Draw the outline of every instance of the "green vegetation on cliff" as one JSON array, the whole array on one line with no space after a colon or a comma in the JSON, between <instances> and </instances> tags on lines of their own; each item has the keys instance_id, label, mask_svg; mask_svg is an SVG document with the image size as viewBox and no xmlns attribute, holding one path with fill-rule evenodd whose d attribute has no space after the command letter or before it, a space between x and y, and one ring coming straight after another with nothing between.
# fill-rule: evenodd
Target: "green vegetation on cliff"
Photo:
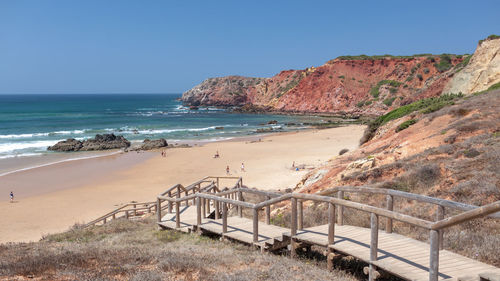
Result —
<instances>
[{"instance_id":1,"label":"green vegetation on cliff","mask_svg":"<svg viewBox=\"0 0 500 281\"><path fill-rule=\"evenodd\" d=\"M479 40L478 44L481 45L484 41L496 39L500 38L500 36L495 34L491 34L493 35L489 35L486 39Z\"/></svg>"},{"instance_id":2,"label":"green vegetation on cliff","mask_svg":"<svg viewBox=\"0 0 500 281\"><path fill-rule=\"evenodd\" d=\"M370 90L370 94L375 98L377 98L379 95L379 88L383 85L389 84L391 87L394 87L390 89L394 89L400 86L402 83L398 81L392 80L381 80ZM397 92L397 89L396 91L392 90L391 92Z\"/></svg>"},{"instance_id":3,"label":"green vegetation on cliff","mask_svg":"<svg viewBox=\"0 0 500 281\"><path fill-rule=\"evenodd\" d=\"M463 97L463 94L459 93L460 94L444 94L438 97L434 97L420 100L400 107L391 111L386 114L381 116L370 122L361 141L361 143L364 143L372 138L377 129L381 126L393 120L398 119L416 111L420 111L425 114L433 112L438 110L444 107L444 106L453 104L456 99Z\"/></svg>"}]
</instances>

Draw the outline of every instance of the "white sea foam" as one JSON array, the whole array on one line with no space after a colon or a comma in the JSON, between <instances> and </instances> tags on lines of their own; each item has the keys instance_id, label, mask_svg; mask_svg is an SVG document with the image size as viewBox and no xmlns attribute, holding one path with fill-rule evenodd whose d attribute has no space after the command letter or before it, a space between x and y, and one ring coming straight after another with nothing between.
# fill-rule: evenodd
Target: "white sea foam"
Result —
<instances>
[{"instance_id":1,"label":"white sea foam","mask_svg":"<svg viewBox=\"0 0 500 281\"><path fill-rule=\"evenodd\" d=\"M46 132L42 133L20 134L16 134L0 135L0 139L14 139L25 138L40 137L54 135L66 135L81 134L85 133L88 129L85 129L81 130L64 131Z\"/></svg>"},{"instance_id":2,"label":"white sea foam","mask_svg":"<svg viewBox=\"0 0 500 281\"><path fill-rule=\"evenodd\" d=\"M19 150L23 150L28 149L33 150L41 150L42 147L44 151L48 146L50 146L56 144L57 142L62 140L45 140L41 141L36 141L22 142L8 143L0 144L0 153L13 152Z\"/></svg>"},{"instance_id":3,"label":"white sea foam","mask_svg":"<svg viewBox=\"0 0 500 281\"><path fill-rule=\"evenodd\" d=\"M121 151L117 151L111 153L99 155L87 156L80 157L67 159L62 160L43 164L24 168L19 169L12 171L7 172L0 174L0 177L11 174L19 172L43 167L61 163L73 161L89 159L103 157L121 153Z\"/></svg>"}]
</instances>

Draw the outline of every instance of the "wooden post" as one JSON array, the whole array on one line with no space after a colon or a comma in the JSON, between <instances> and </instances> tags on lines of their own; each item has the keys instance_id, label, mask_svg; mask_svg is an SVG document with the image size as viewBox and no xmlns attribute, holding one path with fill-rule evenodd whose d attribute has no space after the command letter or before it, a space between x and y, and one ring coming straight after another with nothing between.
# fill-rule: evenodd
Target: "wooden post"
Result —
<instances>
[{"instance_id":1,"label":"wooden post","mask_svg":"<svg viewBox=\"0 0 500 281\"><path fill-rule=\"evenodd\" d=\"M342 226L343 225L343 221L344 207L340 205L338 207L338 222L337 220L338 225ZM337 194L338 199L344 199L344 191L338 191L338 196Z\"/></svg>"},{"instance_id":2,"label":"wooden post","mask_svg":"<svg viewBox=\"0 0 500 281\"><path fill-rule=\"evenodd\" d=\"M438 273L439 267L439 231L435 230L431 230L430 233L430 255L429 276L429 281L437 281L439 272Z\"/></svg>"},{"instance_id":3,"label":"wooden post","mask_svg":"<svg viewBox=\"0 0 500 281\"><path fill-rule=\"evenodd\" d=\"M116 213L113 213L112 218L113 220L116 219Z\"/></svg>"},{"instance_id":4,"label":"wooden post","mask_svg":"<svg viewBox=\"0 0 500 281\"><path fill-rule=\"evenodd\" d=\"M387 195L386 198L386 204L387 210L393 211L393 196L391 195ZM392 233L393 226L393 222L391 218L387 218L386 223L386 233Z\"/></svg>"},{"instance_id":5,"label":"wooden post","mask_svg":"<svg viewBox=\"0 0 500 281\"><path fill-rule=\"evenodd\" d=\"M172 213L172 202L168 201L168 213ZM172 196L171 197L171 193L169 190L168 195L168 197L171 198Z\"/></svg>"},{"instance_id":6,"label":"wooden post","mask_svg":"<svg viewBox=\"0 0 500 281\"><path fill-rule=\"evenodd\" d=\"M189 204L189 200L186 200L185 202L187 207ZM188 192L186 189L185 194L185 196L188 196Z\"/></svg>"},{"instance_id":7,"label":"wooden post","mask_svg":"<svg viewBox=\"0 0 500 281\"><path fill-rule=\"evenodd\" d=\"M156 209L157 207L157 222L161 222L162 215L161 212L161 199L159 198L157 198L157 202L156 207L157 205Z\"/></svg>"},{"instance_id":8,"label":"wooden post","mask_svg":"<svg viewBox=\"0 0 500 281\"><path fill-rule=\"evenodd\" d=\"M207 217L206 216L206 202L205 198L200 198L201 200L202 210L203 218Z\"/></svg>"},{"instance_id":9,"label":"wooden post","mask_svg":"<svg viewBox=\"0 0 500 281\"><path fill-rule=\"evenodd\" d=\"M443 220L444 218L445 210L443 206L439 205L438 205L437 209L436 220L437 221ZM441 251L444 247L444 228L439 230L439 248Z\"/></svg>"},{"instance_id":10,"label":"wooden post","mask_svg":"<svg viewBox=\"0 0 500 281\"><path fill-rule=\"evenodd\" d=\"M105 217L103 220L103 224L106 224L107 220Z\"/></svg>"},{"instance_id":11,"label":"wooden post","mask_svg":"<svg viewBox=\"0 0 500 281\"><path fill-rule=\"evenodd\" d=\"M217 178L217 182L216 180L217 184L218 185L216 185L218 189L220 189L219 178L218 176Z\"/></svg>"},{"instance_id":12,"label":"wooden post","mask_svg":"<svg viewBox=\"0 0 500 281\"><path fill-rule=\"evenodd\" d=\"M270 222L270 205L268 205L265 207L266 219L266 224L268 224L269 226ZM266 201L269 200L270 200L270 196L266 196Z\"/></svg>"},{"instance_id":13,"label":"wooden post","mask_svg":"<svg viewBox=\"0 0 500 281\"><path fill-rule=\"evenodd\" d=\"M291 235L294 236L296 235L297 231L297 199L295 198L291 198Z\"/></svg>"},{"instance_id":14,"label":"wooden post","mask_svg":"<svg viewBox=\"0 0 500 281\"><path fill-rule=\"evenodd\" d=\"M295 198L291 198L291 245L290 257L295 259L296 253L296 244L294 236L297 234L297 199Z\"/></svg>"},{"instance_id":15,"label":"wooden post","mask_svg":"<svg viewBox=\"0 0 500 281\"><path fill-rule=\"evenodd\" d=\"M371 213L371 233L370 254L370 262L377 261L378 251L378 215ZM376 278L376 266L375 266L371 263L370 263L369 268L369 281L374 281Z\"/></svg>"},{"instance_id":16,"label":"wooden post","mask_svg":"<svg viewBox=\"0 0 500 281\"><path fill-rule=\"evenodd\" d=\"M256 243L258 242L258 238L259 234L258 231L258 215L259 217L258 211L259 213L258 209L253 209L253 242Z\"/></svg>"},{"instance_id":17,"label":"wooden post","mask_svg":"<svg viewBox=\"0 0 500 281\"><path fill-rule=\"evenodd\" d=\"M133 203L134 212L134 216L137 216L136 206L138 205L134 204Z\"/></svg>"},{"instance_id":18,"label":"wooden post","mask_svg":"<svg viewBox=\"0 0 500 281\"><path fill-rule=\"evenodd\" d=\"M200 197L196 197L197 216L197 230L199 233L202 221L201 212L201 199Z\"/></svg>"},{"instance_id":19,"label":"wooden post","mask_svg":"<svg viewBox=\"0 0 500 281\"><path fill-rule=\"evenodd\" d=\"M181 202L176 202L175 206L176 212L176 228L180 228L180 206Z\"/></svg>"},{"instance_id":20,"label":"wooden post","mask_svg":"<svg viewBox=\"0 0 500 281\"><path fill-rule=\"evenodd\" d=\"M328 245L333 245L334 243L335 222L335 206L333 203L329 203L328 212L329 225L328 232Z\"/></svg>"},{"instance_id":21,"label":"wooden post","mask_svg":"<svg viewBox=\"0 0 500 281\"><path fill-rule=\"evenodd\" d=\"M328 224L329 222L328 231L328 236L327 257L327 269L332 271L333 267L333 251L329 246L334 244L335 228L335 218L336 220L335 211L335 206L333 203L329 203L328 212Z\"/></svg>"},{"instance_id":22,"label":"wooden post","mask_svg":"<svg viewBox=\"0 0 500 281\"><path fill-rule=\"evenodd\" d=\"M129 212L127 211L125 211L125 218L128 219L129 217Z\"/></svg>"},{"instance_id":23,"label":"wooden post","mask_svg":"<svg viewBox=\"0 0 500 281\"><path fill-rule=\"evenodd\" d=\"M240 191L238 191L238 196L237 200L239 201L243 201L243 199L242 192ZM242 216L242 208L241 206L237 206L238 208L238 212L240 219Z\"/></svg>"},{"instance_id":24,"label":"wooden post","mask_svg":"<svg viewBox=\"0 0 500 281\"><path fill-rule=\"evenodd\" d=\"M219 206L219 201L214 200L215 208L215 219L220 219Z\"/></svg>"},{"instance_id":25,"label":"wooden post","mask_svg":"<svg viewBox=\"0 0 500 281\"><path fill-rule=\"evenodd\" d=\"M223 228L223 233L227 233L227 203L223 203L222 212Z\"/></svg>"},{"instance_id":26,"label":"wooden post","mask_svg":"<svg viewBox=\"0 0 500 281\"><path fill-rule=\"evenodd\" d=\"M211 213L210 208L210 201L211 201L210 199L206 199L206 207L207 211L206 216L208 217L210 214Z\"/></svg>"},{"instance_id":27,"label":"wooden post","mask_svg":"<svg viewBox=\"0 0 500 281\"><path fill-rule=\"evenodd\" d=\"M298 230L302 230L303 228L303 202L302 200L298 200Z\"/></svg>"}]
</instances>

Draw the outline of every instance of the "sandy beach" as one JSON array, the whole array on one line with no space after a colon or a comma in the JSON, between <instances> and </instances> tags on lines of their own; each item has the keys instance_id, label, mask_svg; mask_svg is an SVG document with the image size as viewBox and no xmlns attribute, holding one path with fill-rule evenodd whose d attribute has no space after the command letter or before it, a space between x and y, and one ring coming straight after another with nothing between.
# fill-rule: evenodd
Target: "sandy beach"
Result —
<instances>
[{"instance_id":1,"label":"sandy beach","mask_svg":"<svg viewBox=\"0 0 500 281\"><path fill-rule=\"evenodd\" d=\"M308 169L296 171L291 168L292 163L309 167L317 166L337 156L339 151L344 148L352 150L357 147L365 126L354 125L352 126L320 130L311 130L278 134L262 137L260 141L240 140L209 143L202 146L168 149L166 157L161 157L160 152L126 153L97 158L61 163L11 174L0 178L0 190L4 199L0 201L0 226L0 243L38 240L45 234L64 231L76 223L87 222L115 208L121 204L133 201L153 201L159 192L176 183L188 184L208 175L225 175L227 165L232 176L242 176L245 185L261 189L281 189L292 187L307 173ZM16 197L15 203L9 203L8 194L11 188L15 191ZM212 158L218 149L221 158ZM242 162L245 166L245 171L240 171Z\"/></svg>"}]
</instances>

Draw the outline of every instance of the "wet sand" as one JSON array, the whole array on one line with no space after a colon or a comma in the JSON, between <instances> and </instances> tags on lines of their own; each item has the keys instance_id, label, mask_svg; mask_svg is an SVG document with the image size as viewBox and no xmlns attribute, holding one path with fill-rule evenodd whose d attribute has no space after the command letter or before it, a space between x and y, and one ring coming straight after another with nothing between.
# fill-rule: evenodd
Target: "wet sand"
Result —
<instances>
[{"instance_id":1,"label":"wet sand","mask_svg":"<svg viewBox=\"0 0 500 281\"><path fill-rule=\"evenodd\" d=\"M261 141L243 140L210 143L202 146L168 149L166 157L161 157L160 152L142 153L127 153L104 157L62 163L0 177L0 190L6 200L0 201L0 226L0 242L35 241L41 238L44 234L64 231L75 223L87 222L115 208L121 204L132 201L154 201L157 194L174 184L179 183L187 185L207 175L222 176L226 174L226 166L229 165L232 176L242 176L245 185L262 189L282 189L295 186L308 171L307 169L296 171L291 168L292 162L310 167L318 166L337 156L339 151L344 148L351 150L356 148L363 133L364 126L357 125L347 127L286 133L263 137ZM17 203L8 203L8 193L13 186L20 188L15 190ZM212 158L217 149L221 158ZM245 172L240 169L242 161L245 165Z\"/></svg>"}]
</instances>

